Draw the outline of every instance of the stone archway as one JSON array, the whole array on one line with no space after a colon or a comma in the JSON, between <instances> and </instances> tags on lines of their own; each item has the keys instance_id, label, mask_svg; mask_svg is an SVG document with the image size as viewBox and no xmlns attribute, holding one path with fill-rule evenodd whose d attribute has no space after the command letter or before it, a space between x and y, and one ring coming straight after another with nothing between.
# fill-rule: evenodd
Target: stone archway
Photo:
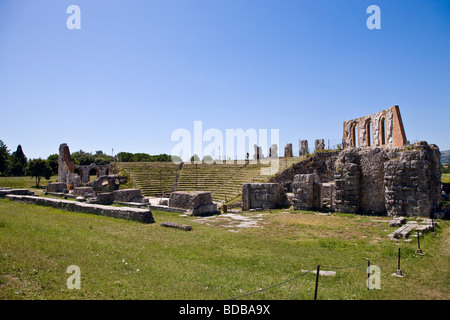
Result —
<instances>
[{"instance_id":1,"label":"stone archway","mask_svg":"<svg viewBox=\"0 0 450 320\"><path fill-rule=\"evenodd\" d=\"M94 180L98 178L99 176L99 171L97 167L91 165L89 169L88 168L88 173L89 181L91 181L91 176L95 176Z\"/></svg>"}]
</instances>

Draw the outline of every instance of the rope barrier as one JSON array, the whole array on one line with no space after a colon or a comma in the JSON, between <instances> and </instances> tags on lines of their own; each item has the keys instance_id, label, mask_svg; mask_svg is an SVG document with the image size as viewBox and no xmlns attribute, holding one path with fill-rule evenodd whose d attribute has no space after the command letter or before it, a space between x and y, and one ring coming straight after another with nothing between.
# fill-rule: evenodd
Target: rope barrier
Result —
<instances>
[{"instance_id":1,"label":"rope barrier","mask_svg":"<svg viewBox=\"0 0 450 320\"><path fill-rule=\"evenodd\" d=\"M306 274L315 270L315 268L304 272L301 274L289 279L277 284L271 286L266 288L260 289L256 291L252 292L239 296L230 299L228 300L233 300L250 295L268 290L291 281L300 277L306 275Z\"/></svg>"},{"instance_id":2,"label":"rope barrier","mask_svg":"<svg viewBox=\"0 0 450 320\"><path fill-rule=\"evenodd\" d=\"M251 295L253 294L262 292L268 290L286 283L296 279L309 273L317 269L315 268L312 269L304 272L294 277L266 288L260 289L253 292L247 293L243 295L234 297L228 300L233 300ZM323 266L321 266L321 268L328 269L333 269L340 270L354 268L360 267L364 265L367 265L368 261L367 259L366 261L360 264L355 265L351 265L343 267ZM381 265L376 265L381 268L385 267L392 263L392 262L395 258L395 255L391 255L391 256L386 263ZM374 263L369 262L372 264Z\"/></svg>"},{"instance_id":3,"label":"rope barrier","mask_svg":"<svg viewBox=\"0 0 450 320\"><path fill-rule=\"evenodd\" d=\"M279 283L276 284L269 287L264 288L242 295L231 298L228 300L233 300L237 299L251 295L265 291L281 285L296 279L309 273L317 269L313 268L300 274L296 276ZM356 268L365 265L367 265L367 261L357 265L352 265L344 267L340 267L324 266L320 268L329 269L341 269L339 270L345 269ZM384 267L391 263L393 259L393 257L391 257L387 264L378 267Z\"/></svg>"},{"instance_id":4,"label":"rope barrier","mask_svg":"<svg viewBox=\"0 0 450 320\"><path fill-rule=\"evenodd\" d=\"M388 261L388 262L382 265L378 265L377 263L377 266L381 268L386 266L390 264L395 258L394 256L391 256Z\"/></svg>"},{"instance_id":5,"label":"rope barrier","mask_svg":"<svg viewBox=\"0 0 450 320\"><path fill-rule=\"evenodd\" d=\"M329 269L346 269L359 267L363 265L365 265L368 263L366 262L356 265L343 267L339 267L325 266L321 266L322 268Z\"/></svg>"},{"instance_id":6,"label":"rope barrier","mask_svg":"<svg viewBox=\"0 0 450 320\"><path fill-rule=\"evenodd\" d=\"M261 289L239 296L230 299L228 300L233 300L251 295L253 294L262 292L281 285L291 281L307 274L317 269L315 268L312 269L304 272L294 277L266 288ZM333 269L340 270L360 267L364 265L371 264L371 260L366 260L366 261L360 264L355 265L351 265L343 267L323 266L321 266L322 268L327 269ZM381 265L375 265L381 268L385 267L389 265L390 265L395 258L395 255L391 255L387 261L387 262ZM316 292L317 290L317 284L319 271L317 272L316 285ZM398 255L399 263L400 265L400 249ZM318 264L317 270L319 270L319 266Z\"/></svg>"}]
</instances>

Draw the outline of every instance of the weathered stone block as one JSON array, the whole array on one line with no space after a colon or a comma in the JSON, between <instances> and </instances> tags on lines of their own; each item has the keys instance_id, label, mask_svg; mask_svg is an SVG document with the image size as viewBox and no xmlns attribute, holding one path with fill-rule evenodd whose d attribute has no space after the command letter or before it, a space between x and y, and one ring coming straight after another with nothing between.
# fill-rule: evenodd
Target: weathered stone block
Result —
<instances>
[{"instance_id":1,"label":"weathered stone block","mask_svg":"<svg viewBox=\"0 0 450 320\"><path fill-rule=\"evenodd\" d=\"M314 190L315 174L299 174L294 176L294 180L291 185L291 188L294 194L293 204L295 210L310 210L314 208Z\"/></svg>"},{"instance_id":2,"label":"weathered stone block","mask_svg":"<svg viewBox=\"0 0 450 320\"><path fill-rule=\"evenodd\" d=\"M143 196L140 189L125 189L121 190L117 190L112 192L112 193L114 197L114 201L123 202L133 202L142 203L143 197Z\"/></svg>"},{"instance_id":3,"label":"weathered stone block","mask_svg":"<svg viewBox=\"0 0 450 320\"><path fill-rule=\"evenodd\" d=\"M242 209L245 211L252 209L260 208L265 209L272 209L288 205L287 196L286 198L285 190L280 184L276 183L247 183L243 184L242 191Z\"/></svg>"},{"instance_id":4,"label":"weathered stone block","mask_svg":"<svg viewBox=\"0 0 450 320\"><path fill-rule=\"evenodd\" d=\"M316 139L315 142L315 151L325 150L325 146L324 139Z\"/></svg>"},{"instance_id":5,"label":"weathered stone block","mask_svg":"<svg viewBox=\"0 0 450 320\"><path fill-rule=\"evenodd\" d=\"M92 187L75 187L73 191L73 195L76 196L85 196L87 194L95 194L95 193Z\"/></svg>"},{"instance_id":6,"label":"weathered stone block","mask_svg":"<svg viewBox=\"0 0 450 320\"><path fill-rule=\"evenodd\" d=\"M300 140L299 143L299 156L306 156L309 152L308 145L308 141L306 140Z\"/></svg>"},{"instance_id":7,"label":"weathered stone block","mask_svg":"<svg viewBox=\"0 0 450 320\"><path fill-rule=\"evenodd\" d=\"M98 204L109 205L115 202L133 202L142 203L143 199L142 192L138 189L125 189L121 190L118 190L111 192L98 193L95 199L94 199L89 202Z\"/></svg>"},{"instance_id":8,"label":"weathered stone block","mask_svg":"<svg viewBox=\"0 0 450 320\"><path fill-rule=\"evenodd\" d=\"M68 188L66 183L57 182L59 183L48 183L46 188L46 192L52 192L59 193L63 193L64 189Z\"/></svg>"},{"instance_id":9,"label":"weathered stone block","mask_svg":"<svg viewBox=\"0 0 450 320\"><path fill-rule=\"evenodd\" d=\"M288 145L287 143L284 150L285 154L284 156L287 158L288 157L293 157L293 150L292 143L288 143Z\"/></svg>"},{"instance_id":10,"label":"weathered stone block","mask_svg":"<svg viewBox=\"0 0 450 320\"><path fill-rule=\"evenodd\" d=\"M169 207L177 208L188 209L192 215L201 215L214 214L218 212L216 204L212 203L212 197L210 192L202 191L193 191L189 192L181 191L172 192L168 203Z\"/></svg>"}]
</instances>

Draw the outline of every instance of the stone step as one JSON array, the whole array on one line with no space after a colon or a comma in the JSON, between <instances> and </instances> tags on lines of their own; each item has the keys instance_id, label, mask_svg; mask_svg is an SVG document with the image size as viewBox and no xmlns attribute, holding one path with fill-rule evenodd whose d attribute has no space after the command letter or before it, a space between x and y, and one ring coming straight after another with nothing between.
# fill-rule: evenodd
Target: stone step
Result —
<instances>
[{"instance_id":1,"label":"stone step","mask_svg":"<svg viewBox=\"0 0 450 320\"><path fill-rule=\"evenodd\" d=\"M416 225L414 224L406 224L397 229L392 233L387 236L392 239L393 238L397 239L398 238L408 238L409 234L415 229Z\"/></svg>"}]
</instances>

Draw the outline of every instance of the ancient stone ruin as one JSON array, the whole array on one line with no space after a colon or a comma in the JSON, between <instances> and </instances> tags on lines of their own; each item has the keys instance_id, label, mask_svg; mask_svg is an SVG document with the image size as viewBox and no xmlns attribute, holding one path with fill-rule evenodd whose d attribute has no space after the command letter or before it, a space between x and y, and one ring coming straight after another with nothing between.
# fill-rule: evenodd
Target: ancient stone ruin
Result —
<instances>
[{"instance_id":1,"label":"ancient stone ruin","mask_svg":"<svg viewBox=\"0 0 450 320\"><path fill-rule=\"evenodd\" d=\"M47 206L68 211L99 215L110 217L137 221L145 223L155 223L154 219L150 209L124 207L108 206L97 204L86 203L74 201L51 198L41 197L30 195L22 195L10 193L6 195L8 199L19 202Z\"/></svg>"},{"instance_id":2,"label":"ancient stone ruin","mask_svg":"<svg viewBox=\"0 0 450 320\"><path fill-rule=\"evenodd\" d=\"M202 191L175 191L177 192L172 192L169 201L168 206L172 208L176 208L187 209L189 214L196 216L214 214L218 213L217 205L212 202L212 197L210 192Z\"/></svg>"},{"instance_id":3,"label":"ancient stone ruin","mask_svg":"<svg viewBox=\"0 0 450 320\"><path fill-rule=\"evenodd\" d=\"M109 192L98 193L95 198L92 199L88 202L93 203L106 205L110 205L114 203L143 203L143 197L140 189L124 189L122 190L117 190Z\"/></svg>"},{"instance_id":4,"label":"ancient stone ruin","mask_svg":"<svg viewBox=\"0 0 450 320\"><path fill-rule=\"evenodd\" d=\"M293 152L292 143L288 143L288 145L287 143L284 150L285 156L286 158L291 157L293 157Z\"/></svg>"},{"instance_id":5,"label":"ancient stone ruin","mask_svg":"<svg viewBox=\"0 0 450 320\"><path fill-rule=\"evenodd\" d=\"M343 126L344 131L343 136L343 140L344 148L355 147L399 147L405 145L407 141L399 108L397 105L393 107L367 116L366 116L355 119L344 121Z\"/></svg>"},{"instance_id":6,"label":"ancient stone ruin","mask_svg":"<svg viewBox=\"0 0 450 320\"><path fill-rule=\"evenodd\" d=\"M299 156L307 156L305 155L309 154L308 144L308 140L299 140Z\"/></svg>"},{"instance_id":7,"label":"ancient stone ruin","mask_svg":"<svg viewBox=\"0 0 450 320\"><path fill-rule=\"evenodd\" d=\"M62 143L59 148L58 165L58 182L62 183L66 183L69 189L73 189L73 187L79 187L82 183L84 184L89 182L89 177L91 172L94 171L97 177L98 178L102 176L108 175L110 172L110 165L98 165L94 163L89 165L78 165L74 164L71 158L70 152L69 148L66 143Z\"/></svg>"},{"instance_id":8,"label":"ancient stone ruin","mask_svg":"<svg viewBox=\"0 0 450 320\"><path fill-rule=\"evenodd\" d=\"M294 179L291 185L292 193L293 191L294 196L292 200L293 206L295 210L320 210L322 207L322 185L318 182L315 174L299 174L294 176Z\"/></svg>"},{"instance_id":9,"label":"ancient stone ruin","mask_svg":"<svg viewBox=\"0 0 450 320\"><path fill-rule=\"evenodd\" d=\"M139 189L129 189L119 190L120 184L126 183L125 178L114 175L109 175L110 171L110 165L98 165L94 164L86 165L75 165L72 161L69 148L66 143L60 144L58 162L58 183L48 183L45 194L76 198L80 201L88 201L88 203L109 205L115 202L132 202L143 203L143 197ZM93 181L89 181L90 172L94 170L98 179Z\"/></svg>"},{"instance_id":10,"label":"ancient stone ruin","mask_svg":"<svg viewBox=\"0 0 450 320\"><path fill-rule=\"evenodd\" d=\"M82 183L88 183L89 181L90 173L95 172L96 177L98 178L100 177L109 175L110 171L110 165L98 165L94 163L93 164L87 165L74 165L74 173L79 175Z\"/></svg>"},{"instance_id":11,"label":"ancient stone ruin","mask_svg":"<svg viewBox=\"0 0 450 320\"><path fill-rule=\"evenodd\" d=\"M251 209L272 209L286 205L286 195L283 188L277 183L245 183L242 187L242 208L245 212Z\"/></svg>"},{"instance_id":12,"label":"ancient stone ruin","mask_svg":"<svg viewBox=\"0 0 450 320\"><path fill-rule=\"evenodd\" d=\"M278 156L278 145L276 144L272 144L269 150L269 157L273 158L277 158Z\"/></svg>"},{"instance_id":13,"label":"ancient stone ruin","mask_svg":"<svg viewBox=\"0 0 450 320\"><path fill-rule=\"evenodd\" d=\"M253 208L272 208L284 205L281 199L285 196L294 209L316 210L325 209L340 212L397 216L413 216L432 217L441 208L440 152L438 147L423 141L408 146L398 105L374 114L344 122L344 137L343 142L344 150L317 152L324 150L324 139L315 140L315 154L272 177L266 184L244 184L242 190L243 211ZM307 155L307 140L300 140L300 155Z\"/></svg>"},{"instance_id":14,"label":"ancient stone ruin","mask_svg":"<svg viewBox=\"0 0 450 320\"><path fill-rule=\"evenodd\" d=\"M341 148L331 151L325 149L324 139L315 139L314 154L290 166L273 176L265 183L243 183L242 188L242 210L272 209L291 206L296 210L323 210L339 212L396 216L411 216L432 217L441 209L440 154L438 146L422 141L411 145L407 143L399 108L395 106L376 113L344 122L344 132ZM47 191L56 192L71 193L75 196L92 196L91 202L103 203L126 202L145 202L138 189L119 190L120 181L118 177L109 175L109 168L93 164L83 167L74 165L71 160L69 148L65 143L60 146L58 183L48 184ZM211 193L206 191L188 192L172 192L167 209L186 210L193 215L205 215L217 213L217 205L212 202ZM299 140L299 156L308 156L309 152L307 140ZM97 170L98 179L92 182L84 182L90 170ZM278 146L273 143L268 151L268 157L278 157ZM254 159L264 159L261 146L254 145L255 152ZM293 157L292 144L288 143L284 148L284 157Z\"/></svg>"},{"instance_id":15,"label":"ancient stone ruin","mask_svg":"<svg viewBox=\"0 0 450 320\"><path fill-rule=\"evenodd\" d=\"M253 156L255 160L258 160L263 158L262 147L258 146L255 143L254 148L254 156Z\"/></svg>"},{"instance_id":16,"label":"ancient stone ruin","mask_svg":"<svg viewBox=\"0 0 450 320\"><path fill-rule=\"evenodd\" d=\"M315 152L320 151L325 149L325 146L324 139L316 139L315 142Z\"/></svg>"},{"instance_id":17,"label":"ancient stone ruin","mask_svg":"<svg viewBox=\"0 0 450 320\"><path fill-rule=\"evenodd\" d=\"M380 214L386 212L391 216L430 216L439 208L441 191L440 162L440 153L438 147L422 141L410 146L399 148L376 148L352 149L344 150L339 156L335 164L335 191L336 195L335 206L337 212L372 213Z\"/></svg>"}]
</instances>

